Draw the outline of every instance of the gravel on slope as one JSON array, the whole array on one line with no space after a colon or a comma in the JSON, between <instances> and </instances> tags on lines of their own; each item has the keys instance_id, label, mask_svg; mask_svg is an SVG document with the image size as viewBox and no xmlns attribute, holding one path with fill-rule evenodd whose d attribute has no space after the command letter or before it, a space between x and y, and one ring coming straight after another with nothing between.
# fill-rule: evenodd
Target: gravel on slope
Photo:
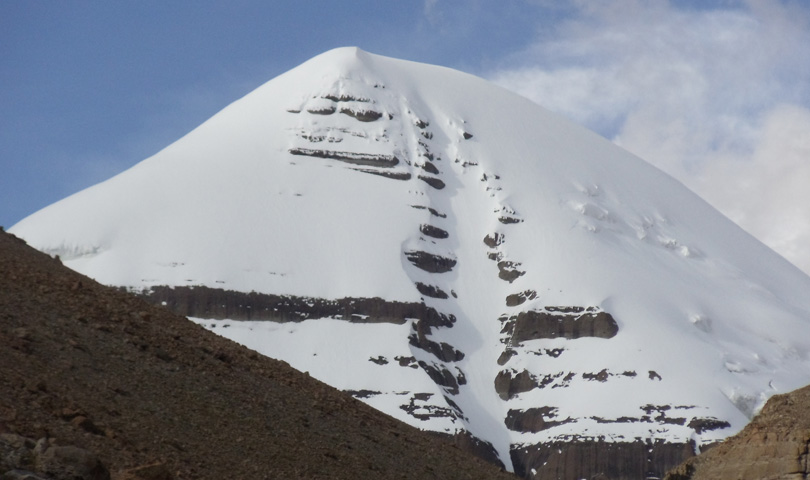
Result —
<instances>
[{"instance_id":1,"label":"gravel on slope","mask_svg":"<svg viewBox=\"0 0 810 480\"><path fill-rule=\"evenodd\" d=\"M12 235L0 231L0 433L12 433L31 438L52 438L56 444L78 446L96 454L115 478L125 478L127 469L158 463L176 478L252 478L453 479L516 478L455 448L449 441L407 426L280 362L260 355L205 330L191 322L110 287L106 287L62 266L59 260L36 251Z\"/></svg>"}]
</instances>

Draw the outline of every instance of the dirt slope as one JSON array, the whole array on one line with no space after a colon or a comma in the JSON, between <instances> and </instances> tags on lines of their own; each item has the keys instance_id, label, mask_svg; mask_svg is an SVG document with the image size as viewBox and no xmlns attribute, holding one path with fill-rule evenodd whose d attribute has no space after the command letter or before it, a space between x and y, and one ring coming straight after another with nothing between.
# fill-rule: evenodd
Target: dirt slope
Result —
<instances>
[{"instance_id":1,"label":"dirt slope","mask_svg":"<svg viewBox=\"0 0 810 480\"><path fill-rule=\"evenodd\" d=\"M209 332L182 317L95 282L62 266L60 262L36 251L8 233L0 232L0 435L17 434L33 439L52 438L57 445L72 445L94 452L116 480L130 476L123 471L157 462L175 478L232 478L473 479L516 478L456 448L444 439L413 429L279 362L261 356Z\"/></svg>"},{"instance_id":2,"label":"dirt slope","mask_svg":"<svg viewBox=\"0 0 810 480\"><path fill-rule=\"evenodd\" d=\"M741 432L706 452L685 462L666 476L664 480L704 480L723 479L746 480L802 480L810 477L810 385L789 393L772 397L759 414Z\"/></svg>"}]
</instances>

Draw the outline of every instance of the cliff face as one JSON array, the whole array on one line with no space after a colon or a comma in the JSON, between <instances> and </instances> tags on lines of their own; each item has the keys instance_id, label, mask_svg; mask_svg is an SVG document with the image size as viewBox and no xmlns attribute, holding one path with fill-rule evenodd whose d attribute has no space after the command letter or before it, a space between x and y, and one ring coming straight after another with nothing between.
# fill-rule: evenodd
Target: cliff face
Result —
<instances>
[{"instance_id":1,"label":"cliff face","mask_svg":"<svg viewBox=\"0 0 810 480\"><path fill-rule=\"evenodd\" d=\"M512 451L512 460L515 467L515 473L526 478L541 479L576 479L585 478L601 480L637 480L660 477L670 466L694 456L694 446L689 444L639 441L629 442L575 441L552 444L540 444Z\"/></svg>"},{"instance_id":2,"label":"cliff face","mask_svg":"<svg viewBox=\"0 0 810 480\"><path fill-rule=\"evenodd\" d=\"M299 322L332 317L351 323L372 324L382 323L403 324L409 319L418 320L410 344L450 363L465 356L446 343L433 342L428 335L432 328L453 326L454 318L445 316L421 303L390 302L379 299L349 298L327 301L322 299L229 291L201 286L172 288L161 286L143 292L140 296L150 303L162 305L183 316L248 321L267 321L277 323ZM597 475L616 480L633 480L651 476L658 477L694 454L694 444L675 442L609 442L585 438L575 438L570 441L512 445L509 454L516 475L526 478L579 478ZM590 307L554 307L542 312L530 312L500 319L507 346L498 363L505 366L516 352L512 349L524 341L540 338L614 337L618 329L616 322L609 314ZM535 433L570 422L571 418L559 419L555 407L510 410L505 422L509 431ZM520 393L552 385L555 378L537 378L525 370L514 375L504 369L494 382L495 389L504 401ZM399 363L402 367L423 369L437 383L457 391L461 382L447 369L439 370L412 357L387 358L380 356L368 359L375 364ZM626 423L656 423L685 424L687 420L672 413L667 417L668 406L648 406L636 416L617 420ZM466 432L454 437L459 447L499 466L503 465L490 444ZM416 418L426 419L457 414L451 409L432 408L427 411L418 407L430 399L431 393L417 392L410 396L407 411ZM363 399L380 395L380 390L346 390L356 398ZM592 374L592 381L605 382L613 374L603 371ZM704 426L704 428L726 428L728 423ZM635 377L636 372L625 372L619 377ZM560 350L547 355L560 355Z\"/></svg>"},{"instance_id":3,"label":"cliff face","mask_svg":"<svg viewBox=\"0 0 810 480\"><path fill-rule=\"evenodd\" d=\"M183 316L226 319L220 326L230 325L233 330L239 322L262 321L278 324L295 323L332 317L353 324L402 324L415 319L415 329L410 337L410 345L430 353L446 362L454 362L464 358L464 354L448 345L430 340L430 330L440 327L451 327L455 320L421 303L390 302L379 299L347 298L329 301L323 299L228 291L201 286L172 288L160 285L140 294L149 303L162 305ZM694 454L694 443L650 441L615 442L574 437L567 442L512 444L509 454L515 473L523 478L608 478L616 480L632 480L660 476ZM530 312L500 319L503 328L505 349L498 363L506 366L521 342L541 338L614 337L618 329L616 322L609 314L590 307L550 307L542 312ZM559 418L557 407L510 409L504 425L512 432L535 433L572 422L572 418ZM504 401L528 391L552 387L561 375L537 378L525 370L515 374L504 369L495 379L494 388ZM457 392L465 377L456 378L449 369L438 369L432 364L417 361L413 356L389 358L381 355L369 359L375 366L391 365L424 370L435 383ZM617 419L598 419L602 422L685 425L688 408L674 409L667 405L645 405L636 416ZM408 402L403 409L415 418L424 420L459 415L456 409L425 406L432 394L424 392L398 392L397 396ZM454 436L455 443L462 449L499 466L503 465L492 445L467 432ZM604 383L612 376L633 378L637 372L610 373L604 369L584 377L596 382ZM689 427L708 429L728 427L728 423L692 417ZM345 391L358 399L380 396L382 391L367 389ZM562 354L561 349L545 353L551 357ZM648 372L643 373L651 381L655 380Z\"/></svg>"},{"instance_id":4,"label":"cliff face","mask_svg":"<svg viewBox=\"0 0 810 480\"><path fill-rule=\"evenodd\" d=\"M722 479L755 480L796 480L807 479L810 475L810 386L789 393L772 397L763 409L743 431L708 451L687 461L667 474L665 480L699 480Z\"/></svg>"}]
</instances>

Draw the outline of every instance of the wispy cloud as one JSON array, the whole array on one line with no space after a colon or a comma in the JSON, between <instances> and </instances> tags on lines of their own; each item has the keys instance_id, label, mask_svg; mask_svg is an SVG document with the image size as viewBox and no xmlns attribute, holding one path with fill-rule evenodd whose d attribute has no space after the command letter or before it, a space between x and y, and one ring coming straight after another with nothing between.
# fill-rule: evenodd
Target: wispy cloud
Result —
<instances>
[{"instance_id":1,"label":"wispy cloud","mask_svg":"<svg viewBox=\"0 0 810 480\"><path fill-rule=\"evenodd\" d=\"M542 33L531 46L515 55L510 66L487 75L493 80L598 131L681 180L754 235L810 274L810 189L806 187L810 174L810 11L804 4L771 0L724 3L724 7L700 8L659 0L571 1L575 14Z\"/></svg>"},{"instance_id":2,"label":"wispy cloud","mask_svg":"<svg viewBox=\"0 0 810 480\"><path fill-rule=\"evenodd\" d=\"M439 20L436 18L437 12L437 8L438 0L424 0L423 7L423 14L429 21L434 22Z\"/></svg>"}]
</instances>

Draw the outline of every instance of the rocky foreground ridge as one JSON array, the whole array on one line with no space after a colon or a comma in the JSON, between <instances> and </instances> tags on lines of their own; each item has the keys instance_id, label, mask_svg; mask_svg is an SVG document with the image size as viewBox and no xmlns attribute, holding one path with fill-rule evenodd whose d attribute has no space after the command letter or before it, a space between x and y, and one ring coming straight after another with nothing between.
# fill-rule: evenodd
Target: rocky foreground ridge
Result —
<instances>
[{"instance_id":1,"label":"rocky foreground ridge","mask_svg":"<svg viewBox=\"0 0 810 480\"><path fill-rule=\"evenodd\" d=\"M688 460L665 476L664 480L699 480L722 479L751 480L802 480L810 478L810 386L786 394L773 396L761 411L744 430L703 454Z\"/></svg>"},{"instance_id":2,"label":"rocky foreground ridge","mask_svg":"<svg viewBox=\"0 0 810 480\"><path fill-rule=\"evenodd\" d=\"M260 355L213 334L179 316L147 304L131 295L103 286L62 266L59 261L32 249L10 234L0 232L0 441L0 476L4 479L95 479L315 478L505 479L514 477L461 451L445 438L411 428L282 363Z\"/></svg>"}]
</instances>

